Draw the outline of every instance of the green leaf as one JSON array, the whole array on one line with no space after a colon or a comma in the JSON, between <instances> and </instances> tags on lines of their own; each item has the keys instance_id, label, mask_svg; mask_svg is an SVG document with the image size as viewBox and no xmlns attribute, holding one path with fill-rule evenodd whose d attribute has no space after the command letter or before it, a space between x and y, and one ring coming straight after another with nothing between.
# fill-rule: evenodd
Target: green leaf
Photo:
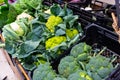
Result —
<instances>
[{"instance_id":1,"label":"green leaf","mask_svg":"<svg viewBox=\"0 0 120 80\"><path fill-rule=\"evenodd\" d=\"M66 11L66 15L73 15L73 11L72 10L67 8Z\"/></svg>"},{"instance_id":2,"label":"green leaf","mask_svg":"<svg viewBox=\"0 0 120 80\"><path fill-rule=\"evenodd\" d=\"M45 26L40 24L34 23L33 26L33 32L32 30L33 34L34 34L39 37L40 37L44 36L42 35L45 31Z\"/></svg>"},{"instance_id":3,"label":"green leaf","mask_svg":"<svg viewBox=\"0 0 120 80\"><path fill-rule=\"evenodd\" d=\"M53 15L58 16L60 13L62 9L61 9L60 5L56 4L53 4L53 6L51 6L50 10Z\"/></svg>"},{"instance_id":4,"label":"green leaf","mask_svg":"<svg viewBox=\"0 0 120 80\"><path fill-rule=\"evenodd\" d=\"M16 20L17 15L18 15L15 9L12 5L9 5L9 10L7 23L10 23Z\"/></svg>"},{"instance_id":5,"label":"green leaf","mask_svg":"<svg viewBox=\"0 0 120 80\"><path fill-rule=\"evenodd\" d=\"M33 64L26 64L25 62L22 66L27 70L30 70L31 71L36 68L35 64L31 63Z\"/></svg>"},{"instance_id":6,"label":"green leaf","mask_svg":"<svg viewBox=\"0 0 120 80\"><path fill-rule=\"evenodd\" d=\"M12 43L14 42L10 41L6 40L5 42L5 46L6 44L7 46L6 45L5 48L9 54L14 54L15 52L15 50L16 46Z\"/></svg>"},{"instance_id":7,"label":"green leaf","mask_svg":"<svg viewBox=\"0 0 120 80\"><path fill-rule=\"evenodd\" d=\"M65 16L65 12L67 12L63 9L62 9L58 16Z\"/></svg>"},{"instance_id":8,"label":"green leaf","mask_svg":"<svg viewBox=\"0 0 120 80\"><path fill-rule=\"evenodd\" d=\"M69 23L70 29L74 24L76 20L77 22L78 16L76 15L69 15L64 17L64 21L67 23Z\"/></svg>"},{"instance_id":9,"label":"green leaf","mask_svg":"<svg viewBox=\"0 0 120 80\"><path fill-rule=\"evenodd\" d=\"M61 29L66 30L66 25L64 24L60 24L58 25Z\"/></svg>"},{"instance_id":10,"label":"green leaf","mask_svg":"<svg viewBox=\"0 0 120 80\"><path fill-rule=\"evenodd\" d=\"M7 17L9 8L5 5L6 6L0 6L0 28L1 28L5 25L8 18Z\"/></svg>"},{"instance_id":11,"label":"green leaf","mask_svg":"<svg viewBox=\"0 0 120 80\"><path fill-rule=\"evenodd\" d=\"M37 48L40 42L40 40L36 41L30 40L29 41L25 41L24 46L23 46L26 53L30 53L28 52L32 51Z\"/></svg>"},{"instance_id":12,"label":"green leaf","mask_svg":"<svg viewBox=\"0 0 120 80\"><path fill-rule=\"evenodd\" d=\"M33 32L29 32L27 36L26 37L27 40L32 40L30 39L37 40L39 39L37 35L33 34Z\"/></svg>"},{"instance_id":13,"label":"green leaf","mask_svg":"<svg viewBox=\"0 0 120 80\"><path fill-rule=\"evenodd\" d=\"M55 34L57 36L64 35L65 33L65 31L61 29L58 29Z\"/></svg>"},{"instance_id":14,"label":"green leaf","mask_svg":"<svg viewBox=\"0 0 120 80\"><path fill-rule=\"evenodd\" d=\"M42 6L42 0L26 0L26 4L27 4L31 7L35 9L39 6L40 3Z\"/></svg>"}]
</instances>

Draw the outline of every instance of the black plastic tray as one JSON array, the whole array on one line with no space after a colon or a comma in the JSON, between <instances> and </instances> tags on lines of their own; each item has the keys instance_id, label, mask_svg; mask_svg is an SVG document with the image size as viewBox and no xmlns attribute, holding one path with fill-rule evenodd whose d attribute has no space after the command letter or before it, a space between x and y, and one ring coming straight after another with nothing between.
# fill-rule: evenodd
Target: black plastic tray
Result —
<instances>
[{"instance_id":1,"label":"black plastic tray","mask_svg":"<svg viewBox=\"0 0 120 80\"><path fill-rule=\"evenodd\" d=\"M110 30L100 26L93 23L94 24L88 25L90 26L85 27L84 35L82 39L83 42L84 40L87 44L92 45L95 43L98 43L104 46L105 46L112 51L117 54L120 55L120 43L118 41L118 35L116 34L112 31L110 31Z\"/></svg>"}]
</instances>

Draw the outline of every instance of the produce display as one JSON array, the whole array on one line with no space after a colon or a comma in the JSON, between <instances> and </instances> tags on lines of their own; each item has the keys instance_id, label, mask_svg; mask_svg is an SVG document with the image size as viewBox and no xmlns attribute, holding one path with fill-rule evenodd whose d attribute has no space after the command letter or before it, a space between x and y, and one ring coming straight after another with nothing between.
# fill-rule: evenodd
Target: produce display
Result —
<instances>
[{"instance_id":1,"label":"produce display","mask_svg":"<svg viewBox=\"0 0 120 80\"><path fill-rule=\"evenodd\" d=\"M71 50L69 55L64 57L60 60L60 62L58 66L58 73L55 73L55 70L53 70L51 65L49 64L51 63L40 64L37 69L36 68L33 74L33 80L46 80L49 75L49 80L53 80L57 78L55 77L59 77L64 79L65 77L65 80L105 80L111 72L115 69L112 63L112 60L114 60L101 55L104 52L105 48L104 48L98 53L94 52L93 54L91 47L87 45L84 43L80 43L76 45L75 45ZM46 70L46 67L50 67L48 68L47 69L49 70ZM72 54L76 53L75 54L75 55ZM51 75L48 74L51 73ZM52 74L51 72L52 70Z\"/></svg>"},{"instance_id":2,"label":"produce display","mask_svg":"<svg viewBox=\"0 0 120 80\"><path fill-rule=\"evenodd\" d=\"M9 0L5 0L1 2L0 3L4 2L4 4L0 6L0 28L2 32L2 35L5 40L4 45L5 43L4 47L6 50L11 56L11 58L16 58L18 59L25 70L33 72L31 76L32 80L105 80L108 76L115 68L115 67L112 63L114 60L114 58L109 58L101 55L106 49L107 48L103 48L103 49L99 51L95 51L92 47L88 45L84 42L80 42L81 38L82 35L83 37L83 31L81 27L81 23L78 22L79 16L80 15L74 15L72 10L68 8L67 9L67 4L61 7L62 6L58 4L54 4L50 6L49 6L42 4L44 0L14 0L13 2L7 1ZM55 60L57 60L60 59L60 63L54 63L54 59ZM53 69L53 65L57 65L57 70ZM65 54L69 49L69 54ZM60 58L62 54L65 57ZM53 63L55 64L51 65Z\"/></svg>"},{"instance_id":3,"label":"produce display","mask_svg":"<svg viewBox=\"0 0 120 80\"><path fill-rule=\"evenodd\" d=\"M73 14L72 10L69 9L65 7L63 8L60 7L60 5L54 4L46 10L47 9L40 8L34 13L33 13L30 11L23 12L20 14L16 16L16 20L14 22L4 25L4 27L2 29L2 34L5 40L5 48L9 54L11 54L13 58L15 58L17 57L21 62L25 69L30 70L32 70L40 64L42 60L47 61L52 61L52 59L56 59L58 57L62 54L64 54L64 51L71 47L72 45L78 41L82 32L81 28L80 23L77 23L78 16ZM15 5L19 4L19 0L18 3L14 4ZM31 13L35 15L31 15L28 13ZM24 2L24 4L29 4L25 2ZM19 6L17 9L19 8L22 9ZM45 12L48 11L49 11L49 13ZM27 7L26 9L28 9Z\"/></svg>"}]
</instances>

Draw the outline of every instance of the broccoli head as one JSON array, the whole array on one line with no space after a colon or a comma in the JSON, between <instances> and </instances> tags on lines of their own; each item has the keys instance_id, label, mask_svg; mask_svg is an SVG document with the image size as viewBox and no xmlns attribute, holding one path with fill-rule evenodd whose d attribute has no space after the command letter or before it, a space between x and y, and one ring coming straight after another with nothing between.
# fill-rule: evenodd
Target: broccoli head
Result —
<instances>
[{"instance_id":1,"label":"broccoli head","mask_svg":"<svg viewBox=\"0 0 120 80\"><path fill-rule=\"evenodd\" d=\"M84 53L88 53L91 49L91 47L85 43L80 43L76 45L72 48L72 49L70 53L70 55L75 57L75 58L80 54Z\"/></svg>"},{"instance_id":2,"label":"broccoli head","mask_svg":"<svg viewBox=\"0 0 120 80\"><path fill-rule=\"evenodd\" d=\"M61 77L58 77L54 78L54 80L68 80L65 78Z\"/></svg>"},{"instance_id":3,"label":"broccoli head","mask_svg":"<svg viewBox=\"0 0 120 80\"><path fill-rule=\"evenodd\" d=\"M63 58L62 57L62 61L61 59L59 66L58 64L58 68L59 74L60 74L67 78L69 75L75 72L80 69L79 64L76 62L74 57L72 56L67 56Z\"/></svg>"},{"instance_id":4,"label":"broccoli head","mask_svg":"<svg viewBox=\"0 0 120 80\"><path fill-rule=\"evenodd\" d=\"M78 70L78 71L70 75L69 74L68 80L93 80L87 73L87 72L80 70Z\"/></svg>"},{"instance_id":5,"label":"broccoli head","mask_svg":"<svg viewBox=\"0 0 120 80\"><path fill-rule=\"evenodd\" d=\"M96 55L98 56L91 57L87 65L86 66L86 70L92 72L94 74L97 74L95 75L100 77L100 79L99 80L101 79L105 79L104 78L108 76L106 75L109 75L112 71L114 69L112 63L111 64L110 59L100 55ZM98 80L98 79L99 78L94 76L94 75L92 77L96 79L94 80Z\"/></svg>"},{"instance_id":6,"label":"broccoli head","mask_svg":"<svg viewBox=\"0 0 120 80\"><path fill-rule=\"evenodd\" d=\"M52 70L52 66L50 66L50 63L46 63L44 64L40 64L37 69L36 68L33 74L33 80L52 80L56 77L56 73Z\"/></svg>"}]
</instances>

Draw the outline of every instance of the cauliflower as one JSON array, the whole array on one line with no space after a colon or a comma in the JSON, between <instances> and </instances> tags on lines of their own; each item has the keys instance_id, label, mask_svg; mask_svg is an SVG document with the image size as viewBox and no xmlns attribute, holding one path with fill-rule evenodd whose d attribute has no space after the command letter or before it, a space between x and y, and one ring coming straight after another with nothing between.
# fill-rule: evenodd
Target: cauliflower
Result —
<instances>
[{"instance_id":1,"label":"cauliflower","mask_svg":"<svg viewBox=\"0 0 120 80\"><path fill-rule=\"evenodd\" d=\"M66 37L62 36L57 36L50 38L45 42L45 46L47 50L50 49L52 49L61 44L61 43L66 41Z\"/></svg>"},{"instance_id":2,"label":"cauliflower","mask_svg":"<svg viewBox=\"0 0 120 80\"><path fill-rule=\"evenodd\" d=\"M53 33L55 29L55 27L59 24L63 22L62 18L61 17L52 15L52 16L49 17L46 23L46 26L50 31L51 32Z\"/></svg>"},{"instance_id":3,"label":"cauliflower","mask_svg":"<svg viewBox=\"0 0 120 80\"><path fill-rule=\"evenodd\" d=\"M16 35L22 36L24 34L24 30L22 29L20 25L19 25L15 22L11 23L10 25L13 30L14 31L18 34Z\"/></svg>"},{"instance_id":4,"label":"cauliflower","mask_svg":"<svg viewBox=\"0 0 120 80\"><path fill-rule=\"evenodd\" d=\"M44 12L44 13L51 14L50 9L49 9L45 11Z\"/></svg>"},{"instance_id":5,"label":"cauliflower","mask_svg":"<svg viewBox=\"0 0 120 80\"><path fill-rule=\"evenodd\" d=\"M29 21L33 19L34 18L30 15L24 12L22 13L21 14L17 16L17 20L21 19L22 18L28 18Z\"/></svg>"},{"instance_id":6,"label":"cauliflower","mask_svg":"<svg viewBox=\"0 0 120 80\"><path fill-rule=\"evenodd\" d=\"M62 57L62 61L61 59L59 66L58 64L58 70L59 74L64 75L62 76L67 78L70 74L71 74L75 72L80 69L80 68L77 62L76 62L74 57L72 56L67 56L63 58Z\"/></svg>"}]
</instances>

